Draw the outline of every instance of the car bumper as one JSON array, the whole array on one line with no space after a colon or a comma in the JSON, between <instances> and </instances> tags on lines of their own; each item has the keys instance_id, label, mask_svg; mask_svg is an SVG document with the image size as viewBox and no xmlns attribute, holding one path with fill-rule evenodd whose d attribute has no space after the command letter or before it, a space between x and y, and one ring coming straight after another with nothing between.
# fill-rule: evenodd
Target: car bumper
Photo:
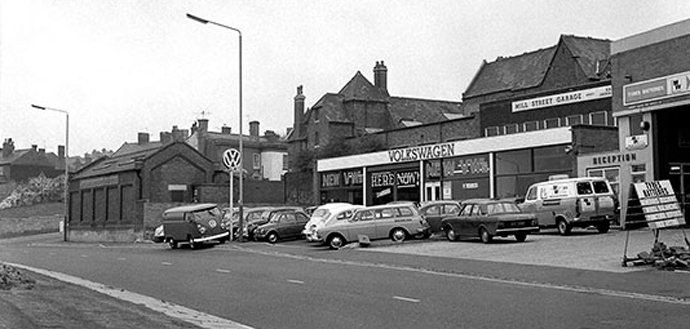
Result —
<instances>
[{"instance_id":1,"label":"car bumper","mask_svg":"<svg viewBox=\"0 0 690 329\"><path fill-rule=\"evenodd\" d=\"M507 228L497 229L496 231L496 235L509 235L522 233L526 234L539 232L539 227L534 226L536 227L531 227L511 228Z\"/></svg>"},{"instance_id":2,"label":"car bumper","mask_svg":"<svg viewBox=\"0 0 690 329\"><path fill-rule=\"evenodd\" d=\"M219 240L226 239L230 236L230 233L226 231L222 233L211 236L204 237L192 239L192 242L197 243L215 240Z\"/></svg>"}]
</instances>

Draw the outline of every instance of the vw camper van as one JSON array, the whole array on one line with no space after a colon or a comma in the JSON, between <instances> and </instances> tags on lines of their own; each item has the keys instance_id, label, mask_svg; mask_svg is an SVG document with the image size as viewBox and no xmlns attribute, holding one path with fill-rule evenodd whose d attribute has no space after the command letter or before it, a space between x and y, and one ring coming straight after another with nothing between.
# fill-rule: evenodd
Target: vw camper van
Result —
<instances>
[{"instance_id":1,"label":"vw camper van","mask_svg":"<svg viewBox=\"0 0 690 329\"><path fill-rule=\"evenodd\" d=\"M177 207L166 210L163 214L163 231L164 241L167 242L172 249L177 249L180 243L187 243L192 249L205 242L216 241L222 243L230 239L229 226L223 219L223 214L216 204L204 203L206 204L196 204Z\"/></svg>"},{"instance_id":2,"label":"vw camper van","mask_svg":"<svg viewBox=\"0 0 690 329\"><path fill-rule=\"evenodd\" d=\"M584 177L568 179L557 179L533 184L528 188L524 202L519 206L523 211L536 214L540 227L556 227L561 235L568 235L573 227L582 227L595 226L600 233L607 233L613 220L617 205L617 197L606 179L595 177Z\"/></svg>"}]
</instances>

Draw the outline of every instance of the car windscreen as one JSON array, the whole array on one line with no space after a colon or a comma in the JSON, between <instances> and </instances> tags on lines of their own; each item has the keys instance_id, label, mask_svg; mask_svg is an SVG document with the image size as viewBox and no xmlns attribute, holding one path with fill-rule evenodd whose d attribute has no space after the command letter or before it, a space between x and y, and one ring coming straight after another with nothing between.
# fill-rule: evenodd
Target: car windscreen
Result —
<instances>
[{"instance_id":1,"label":"car windscreen","mask_svg":"<svg viewBox=\"0 0 690 329\"><path fill-rule=\"evenodd\" d=\"M221 211L217 208L212 208L212 209L201 211L196 212L192 213L193 219L195 222L202 221L202 222L207 221L211 219L217 218L221 216Z\"/></svg>"},{"instance_id":2,"label":"car windscreen","mask_svg":"<svg viewBox=\"0 0 690 329\"><path fill-rule=\"evenodd\" d=\"M312 213L311 218L311 219L318 220L323 220L329 217L330 215L330 211L326 209L317 209Z\"/></svg>"}]
</instances>

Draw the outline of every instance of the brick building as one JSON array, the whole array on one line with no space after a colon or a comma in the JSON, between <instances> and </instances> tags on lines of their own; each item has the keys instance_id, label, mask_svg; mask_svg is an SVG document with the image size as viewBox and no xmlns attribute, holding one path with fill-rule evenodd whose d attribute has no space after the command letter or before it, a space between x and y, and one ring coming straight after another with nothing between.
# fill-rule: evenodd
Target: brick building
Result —
<instances>
[{"instance_id":1,"label":"brick building","mask_svg":"<svg viewBox=\"0 0 690 329\"><path fill-rule=\"evenodd\" d=\"M214 165L212 161L184 142L172 142L165 144L147 142L147 135L140 134L139 144L126 143L111 157L102 157L83 168L71 178L69 188L69 200L68 240L102 240L132 241L143 236L144 231L151 228L145 225L148 204L160 204L189 203L195 200L196 186L210 182L214 171Z\"/></svg>"},{"instance_id":2,"label":"brick building","mask_svg":"<svg viewBox=\"0 0 690 329\"><path fill-rule=\"evenodd\" d=\"M268 129L264 134L260 135L260 123L252 120L249 124L249 135L244 135L242 165L247 180L258 180L281 181L283 175L287 170L287 154L288 146L285 139ZM213 180L215 183L228 182L228 175L221 161L223 153L228 149L232 148L239 149L239 134L233 134L230 127L222 127L220 132L208 131L208 119L199 119L192 129L191 135L186 141L215 163L216 169Z\"/></svg>"},{"instance_id":3,"label":"brick building","mask_svg":"<svg viewBox=\"0 0 690 329\"><path fill-rule=\"evenodd\" d=\"M451 118L430 122L422 131L421 124L408 131L402 131L402 138L383 151L325 159L317 161L319 198L323 201L333 199L357 202L351 196L359 192L364 204L379 204L397 200L421 201L439 199L463 199L475 197L513 197L523 195L528 185L555 175L577 176L577 157L588 153L616 150L617 129L611 115L611 94L609 70L609 40L569 36L561 36L556 46L508 58L500 57L492 63L484 62L463 95L463 109L460 113L465 123L464 129L456 129L444 134L429 132L442 130ZM377 133L389 135L396 133L394 129ZM414 114L407 119L416 120Z\"/></svg>"},{"instance_id":4,"label":"brick building","mask_svg":"<svg viewBox=\"0 0 690 329\"><path fill-rule=\"evenodd\" d=\"M613 95L613 114L619 122L618 151L613 154L601 154L581 160L594 168L594 162L603 169L620 171L621 180L622 212L621 217L626 219L628 197L633 183L650 181L669 180L680 204L687 223L690 210L690 125L686 124L690 108L690 58L687 50L690 46L690 19L679 22L614 41L611 47L611 68Z\"/></svg>"},{"instance_id":5,"label":"brick building","mask_svg":"<svg viewBox=\"0 0 690 329\"><path fill-rule=\"evenodd\" d=\"M0 184L11 181L24 181L37 176L42 173L47 177L51 178L56 177L64 173L64 164L65 150L64 146L58 146L58 155L51 153L46 153L44 148L39 148L35 145L28 149L15 149L13 140L10 138L4 140L0 154Z\"/></svg>"}]
</instances>

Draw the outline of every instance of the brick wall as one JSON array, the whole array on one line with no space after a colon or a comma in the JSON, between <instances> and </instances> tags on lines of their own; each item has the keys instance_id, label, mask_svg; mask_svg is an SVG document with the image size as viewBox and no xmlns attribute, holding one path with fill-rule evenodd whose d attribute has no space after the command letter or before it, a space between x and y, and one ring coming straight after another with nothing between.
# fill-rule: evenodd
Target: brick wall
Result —
<instances>
[{"instance_id":1,"label":"brick wall","mask_svg":"<svg viewBox=\"0 0 690 329\"><path fill-rule=\"evenodd\" d=\"M243 190L244 204L282 204L285 202L284 191L284 185L282 181L247 180L243 180ZM229 203L229 183L224 184L202 184L196 186L197 192L198 202ZM233 186L233 196L234 202L237 202L239 197L239 182L236 177Z\"/></svg>"},{"instance_id":2,"label":"brick wall","mask_svg":"<svg viewBox=\"0 0 690 329\"><path fill-rule=\"evenodd\" d=\"M582 125L576 125L571 128L573 133L573 143L576 147L579 155L590 153L597 153L609 151L614 151L618 150L619 143L618 138L618 131L617 127L592 126Z\"/></svg>"},{"instance_id":3,"label":"brick wall","mask_svg":"<svg viewBox=\"0 0 690 329\"><path fill-rule=\"evenodd\" d=\"M624 109L622 102L623 92L623 86L627 84L638 82L654 78L690 71L690 58L687 51L690 47L690 34L682 37L642 47L613 55L611 59L612 66L611 67L613 91L613 108L619 111ZM630 75L631 81L625 78Z\"/></svg>"},{"instance_id":4,"label":"brick wall","mask_svg":"<svg viewBox=\"0 0 690 329\"><path fill-rule=\"evenodd\" d=\"M284 175L285 189L285 204L304 205L302 206L318 204L318 200L314 200L313 178L313 172L308 172L306 173L287 173Z\"/></svg>"}]
</instances>

